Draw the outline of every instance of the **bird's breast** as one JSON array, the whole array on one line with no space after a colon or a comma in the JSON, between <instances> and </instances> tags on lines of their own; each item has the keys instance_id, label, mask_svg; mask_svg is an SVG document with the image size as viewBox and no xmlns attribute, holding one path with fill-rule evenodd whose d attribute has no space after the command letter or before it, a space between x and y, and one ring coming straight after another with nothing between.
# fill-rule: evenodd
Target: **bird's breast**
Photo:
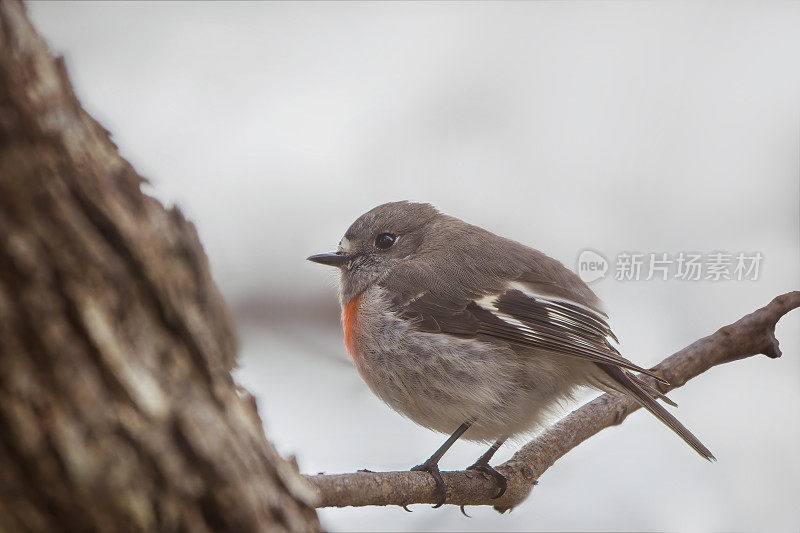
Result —
<instances>
[{"instance_id":1,"label":"bird's breast","mask_svg":"<svg viewBox=\"0 0 800 533\"><path fill-rule=\"evenodd\" d=\"M355 344L355 332L357 325L357 320L358 310L362 300L362 294L358 294L345 304L342 309L342 325L343 329L345 346L353 362L358 366L359 360Z\"/></svg>"}]
</instances>

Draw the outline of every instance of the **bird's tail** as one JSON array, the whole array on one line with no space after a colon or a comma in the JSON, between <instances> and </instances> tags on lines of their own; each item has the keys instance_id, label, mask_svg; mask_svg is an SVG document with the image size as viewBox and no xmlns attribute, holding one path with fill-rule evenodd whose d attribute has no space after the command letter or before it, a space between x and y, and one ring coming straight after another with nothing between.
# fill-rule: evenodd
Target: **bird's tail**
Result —
<instances>
[{"instance_id":1,"label":"bird's tail","mask_svg":"<svg viewBox=\"0 0 800 533\"><path fill-rule=\"evenodd\" d=\"M601 363L597 365L614 382L613 389L631 396L645 408L678 435L700 455L706 459L712 461L716 460L712 453L702 444L698 438L660 404L652 396L663 397L665 396L623 369L613 365Z\"/></svg>"}]
</instances>

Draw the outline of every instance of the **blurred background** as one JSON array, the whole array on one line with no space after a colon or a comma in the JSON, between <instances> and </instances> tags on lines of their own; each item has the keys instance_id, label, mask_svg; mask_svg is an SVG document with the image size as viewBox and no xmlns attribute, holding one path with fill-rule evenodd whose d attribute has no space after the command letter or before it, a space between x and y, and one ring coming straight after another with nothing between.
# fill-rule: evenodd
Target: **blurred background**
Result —
<instances>
[{"instance_id":1,"label":"blurred background","mask_svg":"<svg viewBox=\"0 0 800 533\"><path fill-rule=\"evenodd\" d=\"M146 192L181 208L197 226L218 283L234 313L242 342L237 379L257 396L268 435L283 453L296 455L302 472L406 469L426 459L445 438L403 419L373 397L351 366L342 347L334 273L304 260L313 253L332 250L354 218L379 203L401 199L431 202L446 212L540 249L575 269L578 252L590 247L612 260L618 253L759 252L764 256L757 281L616 281L611 274L592 286L605 302L626 355L646 367L799 285L800 275L800 2L706 3L560 2L462 3L261 3L29 2L31 19L56 53L64 55L75 88L86 109L111 131L124 156L151 182ZM680 405L677 414L715 453L718 463L705 463L652 417L639 413L574 450L546 472L528 502L504 517L487 508L468 509L470 520L451 507L335 509L319 511L324 526L333 530L747 530L798 531L800 491L800 316L795 310L776 329L785 357L774 361L759 356L716 369L671 394ZM442 462L443 469L465 468L484 450L479 446L459 442ZM503 447L496 460L507 460L518 444Z\"/></svg>"}]
</instances>

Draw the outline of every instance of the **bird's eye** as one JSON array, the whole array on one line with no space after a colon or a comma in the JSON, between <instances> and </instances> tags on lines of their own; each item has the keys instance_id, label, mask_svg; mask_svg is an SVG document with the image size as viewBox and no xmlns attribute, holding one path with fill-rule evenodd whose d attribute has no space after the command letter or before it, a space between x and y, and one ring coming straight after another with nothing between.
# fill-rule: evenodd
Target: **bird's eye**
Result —
<instances>
[{"instance_id":1,"label":"bird's eye","mask_svg":"<svg viewBox=\"0 0 800 533\"><path fill-rule=\"evenodd\" d=\"M392 246L395 242L397 237L393 234L389 233L381 233L376 237L375 242L375 246L380 249L387 249Z\"/></svg>"}]
</instances>

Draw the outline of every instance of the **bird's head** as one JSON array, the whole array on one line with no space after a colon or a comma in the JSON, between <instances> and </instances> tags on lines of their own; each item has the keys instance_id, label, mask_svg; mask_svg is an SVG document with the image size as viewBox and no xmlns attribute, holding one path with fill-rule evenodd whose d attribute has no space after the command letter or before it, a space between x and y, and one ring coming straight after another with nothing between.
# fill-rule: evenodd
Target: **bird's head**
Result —
<instances>
[{"instance_id":1,"label":"bird's head","mask_svg":"<svg viewBox=\"0 0 800 533\"><path fill-rule=\"evenodd\" d=\"M443 215L430 204L402 201L388 203L375 207L358 218L349 228L340 242L337 251L309 256L310 261L339 268L341 272L341 291L342 301L346 302L386 276L395 266L411 259L426 239L426 235L433 222Z\"/></svg>"}]
</instances>

